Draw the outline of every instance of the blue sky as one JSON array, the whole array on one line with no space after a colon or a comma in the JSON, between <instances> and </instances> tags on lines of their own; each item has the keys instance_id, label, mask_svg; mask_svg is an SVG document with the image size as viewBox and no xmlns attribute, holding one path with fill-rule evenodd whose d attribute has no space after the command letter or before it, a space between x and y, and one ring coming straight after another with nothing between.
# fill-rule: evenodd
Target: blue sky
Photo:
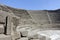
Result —
<instances>
[{"instance_id":1,"label":"blue sky","mask_svg":"<svg viewBox=\"0 0 60 40\"><path fill-rule=\"evenodd\" d=\"M3 4L16 8L22 9L33 10L42 10L47 9L48 10L59 9L60 7L60 0L0 0L0 3Z\"/></svg>"}]
</instances>

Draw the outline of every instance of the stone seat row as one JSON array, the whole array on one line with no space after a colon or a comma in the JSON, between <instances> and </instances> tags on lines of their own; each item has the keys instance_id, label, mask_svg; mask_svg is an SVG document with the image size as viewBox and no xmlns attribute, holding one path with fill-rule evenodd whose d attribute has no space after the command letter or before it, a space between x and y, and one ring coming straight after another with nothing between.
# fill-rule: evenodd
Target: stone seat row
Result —
<instances>
[{"instance_id":1,"label":"stone seat row","mask_svg":"<svg viewBox=\"0 0 60 40\"><path fill-rule=\"evenodd\" d=\"M52 39L56 40L60 40L60 36L59 38L60 34L60 30L43 30L41 31L37 29L35 30L30 31L19 29L22 31L18 31L21 33L22 37L19 39L17 40L54 40ZM54 34L54 38L53 36ZM49 33L48 34L48 32L49 32ZM47 36L46 37L46 35L47 35ZM49 35L50 35L50 36L49 37Z\"/></svg>"}]
</instances>

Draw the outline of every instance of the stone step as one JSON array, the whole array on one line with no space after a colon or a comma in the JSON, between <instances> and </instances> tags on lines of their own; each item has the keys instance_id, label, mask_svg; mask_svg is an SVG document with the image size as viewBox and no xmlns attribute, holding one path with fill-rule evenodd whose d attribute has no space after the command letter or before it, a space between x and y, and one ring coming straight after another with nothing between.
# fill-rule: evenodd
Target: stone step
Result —
<instances>
[{"instance_id":1,"label":"stone step","mask_svg":"<svg viewBox=\"0 0 60 40\"><path fill-rule=\"evenodd\" d=\"M10 34L12 35L12 40L20 39L21 37L21 36L20 32L16 32L18 33L13 34L15 33Z\"/></svg>"},{"instance_id":2,"label":"stone step","mask_svg":"<svg viewBox=\"0 0 60 40\"><path fill-rule=\"evenodd\" d=\"M30 39L33 40L41 40L39 39Z\"/></svg>"},{"instance_id":3,"label":"stone step","mask_svg":"<svg viewBox=\"0 0 60 40\"><path fill-rule=\"evenodd\" d=\"M28 40L28 38L27 37L23 37L19 39L16 40Z\"/></svg>"},{"instance_id":4,"label":"stone step","mask_svg":"<svg viewBox=\"0 0 60 40\"><path fill-rule=\"evenodd\" d=\"M2 24L0 24L0 34L3 34L4 32L4 25Z\"/></svg>"},{"instance_id":5,"label":"stone step","mask_svg":"<svg viewBox=\"0 0 60 40\"><path fill-rule=\"evenodd\" d=\"M20 32L23 37L27 37L28 35L28 31L22 31Z\"/></svg>"},{"instance_id":6,"label":"stone step","mask_svg":"<svg viewBox=\"0 0 60 40\"><path fill-rule=\"evenodd\" d=\"M10 35L8 35L0 34L0 40L12 40Z\"/></svg>"}]
</instances>

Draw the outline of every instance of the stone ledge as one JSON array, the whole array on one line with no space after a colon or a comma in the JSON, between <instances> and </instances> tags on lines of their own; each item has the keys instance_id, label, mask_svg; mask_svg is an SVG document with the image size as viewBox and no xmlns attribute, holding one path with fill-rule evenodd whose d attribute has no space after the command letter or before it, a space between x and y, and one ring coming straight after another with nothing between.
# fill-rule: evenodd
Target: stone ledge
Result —
<instances>
[{"instance_id":1,"label":"stone ledge","mask_svg":"<svg viewBox=\"0 0 60 40\"><path fill-rule=\"evenodd\" d=\"M8 35L0 34L0 40L12 40L10 35Z\"/></svg>"}]
</instances>

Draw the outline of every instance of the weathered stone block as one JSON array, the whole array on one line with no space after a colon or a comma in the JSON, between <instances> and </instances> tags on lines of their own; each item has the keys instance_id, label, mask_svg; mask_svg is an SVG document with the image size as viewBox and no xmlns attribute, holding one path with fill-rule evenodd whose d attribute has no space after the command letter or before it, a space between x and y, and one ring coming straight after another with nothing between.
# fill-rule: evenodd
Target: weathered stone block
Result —
<instances>
[{"instance_id":1,"label":"weathered stone block","mask_svg":"<svg viewBox=\"0 0 60 40\"><path fill-rule=\"evenodd\" d=\"M6 34L9 35L11 34L11 18L12 17L8 16L6 18L7 24L6 22L7 26L6 24L7 27Z\"/></svg>"},{"instance_id":2,"label":"weathered stone block","mask_svg":"<svg viewBox=\"0 0 60 40\"><path fill-rule=\"evenodd\" d=\"M0 34L0 40L11 40L11 36L9 35Z\"/></svg>"},{"instance_id":3,"label":"weathered stone block","mask_svg":"<svg viewBox=\"0 0 60 40\"><path fill-rule=\"evenodd\" d=\"M24 37L19 39L17 40L28 40L28 38L26 37Z\"/></svg>"},{"instance_id":4,"label":"weathered stone block","mask_svg":"<svg viewBox=\"0 0 60 40\"><path fill-rule=\"evenodd\" d=\"M47 36L45 40L52 40L52 39L48 37Z\"/></svg>"},{"instance_id":5,"label":"weathered stone block","mask_svg":"<svg viewBox=\"0 0 60 40\"><path fill-rule=\"evenodd\" d=\"M30 39L33 40L41 40L39 39Z\"/></svg>"},{"instance_id":6,"label":"weathered stone block","mask_svg":"<svg viewBox=\"0 0 60 40\"><path fill-rule=\"evenodd\" d=\"M0 13L0 23L3 24L5 23L4 18L1 12Z\"/></svg>"},{"instance_id":7,"label":"weathered stone block","mask_svg":"<svg viewBox=\"0 0 60 40\"><path fill-rule=\"evenodd\" d=\"M12 34L12 40L20 39L21 37L21 36L20 32L16 32L15 34Z\"/></svg>"},{"instance_id":8,"label":"weathered stone block","mask_svg":"<svg viewBox=\"0 0 60 40\"><path fill-rule=\"evenodd\" d=\"M38 39L36 38L38 38L38 34L30 33L28 34L28 38Z\"/></svg>"},{"instance_id":9,"label":"weathered stone block","mask_svg":"<svg viewBox=\"0 0 60 40\"><path fill-rule=\"evenodd\" d=\"M2 24L0 24L0 34L4 33L4 25Z\"/></svg>"},{"instance_id":10,"label":"weathered stone block","mask_svg":"<svg viewBox=\"0 0 60 40\"><path fill-rule=\"evenodd\" d=\"M38 38L38 34L34 34L36 35L31 35L29 38L37 39Z\"/></svg>"},{"instance_id":11,"label":"weathered stone block","mask_svg":"<svg viewBox=\"0 0 60 40\"><path fill-rule=\"evenodd\" d=\"M39 39L42 40L46 40L46 37L44 36L40 36Z\"/></svg>"},{"instance_id":12,"label":"weathered stone block","mask_svg":"<svg viewBox=\"0 0 60 40\"><path fill-rule=\"evenodd\" d=\"M28 31L21 31L21 35L24 37L27 37L28 33Z\"/></svg>"}]
</instances>

